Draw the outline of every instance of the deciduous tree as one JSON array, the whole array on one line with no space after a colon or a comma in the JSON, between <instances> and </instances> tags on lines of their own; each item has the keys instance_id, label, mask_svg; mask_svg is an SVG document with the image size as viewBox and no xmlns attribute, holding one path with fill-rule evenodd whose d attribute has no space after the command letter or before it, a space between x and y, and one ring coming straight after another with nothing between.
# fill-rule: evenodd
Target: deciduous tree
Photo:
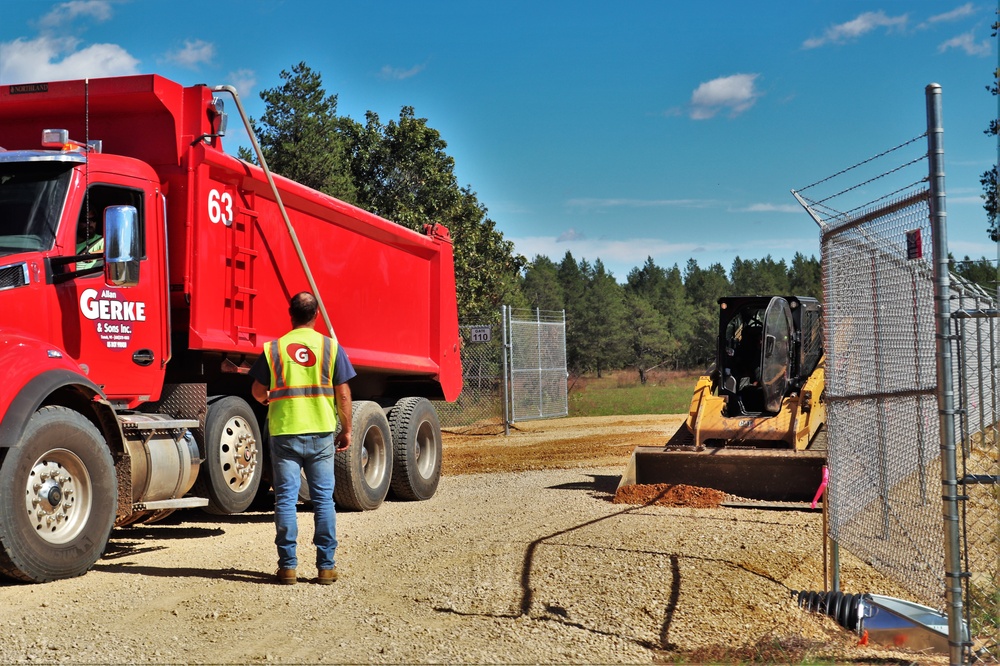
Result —
<instances>
[{"instance_id":1,"label":"deciduous tree","mask_svg":"<svg viewBox=\"0 0 1000 666\"><path fill-rule=\"evenodd\" d=\"M422 231L424 225L437 223L448 227L454 244L455 264L460 320L480 322L498 320L501 304L515 305L520 297L518 281L525 259L514 251L513 243L505 239L471 187L459 187L454 172L454 159L445 152L447 145L438 131L429 126L426 118L417 118L413 107L403 106L397 119L382 125L378 114L368 111L365 125L352 122L346 126L351 159L350 163L359 206L416 231Z\"/></svg>"}]
</instances>

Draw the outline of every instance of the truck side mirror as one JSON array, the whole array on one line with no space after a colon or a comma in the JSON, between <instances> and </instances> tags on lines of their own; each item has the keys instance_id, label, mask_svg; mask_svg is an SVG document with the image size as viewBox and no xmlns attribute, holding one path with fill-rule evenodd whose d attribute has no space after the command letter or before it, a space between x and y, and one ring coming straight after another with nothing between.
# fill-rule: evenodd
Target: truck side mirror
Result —
<instances>
[{"instance_id":1,"label":"truck side mirror","mask_svg":"<svg viewBox=\"0 0 1000 666\"><path fill-rule=\"evenodd\" d=\"M104 221L105 249L104 254L105 280L108 285L123 287L137 286L139 279L139 268L141 253L137 209L133 206L118 205L105 208Z\"/></svg>"}]
</instances>

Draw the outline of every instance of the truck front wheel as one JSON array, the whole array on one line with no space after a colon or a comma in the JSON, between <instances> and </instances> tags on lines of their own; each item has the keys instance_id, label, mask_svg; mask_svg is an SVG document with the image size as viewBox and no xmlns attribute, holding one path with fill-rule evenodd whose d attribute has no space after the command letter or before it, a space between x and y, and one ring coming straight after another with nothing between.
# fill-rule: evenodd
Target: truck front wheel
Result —
<instances>
[{"instance_id":1,"label":"truck front wheel","mask_svg":"<svg viewBox=\"0 0 1000 666\"><path fill-rule=\"evenodd\" d=\"M237 396L211 397L207 410L205 428L205 456L196 486L196 493L207 495L210 504L204 509L210 513L220 515L236 514L245 511L255 499L263 472L263 454L262 439L255 415L245 400Z\"/></svg>"},{"instance_id":2,"label":"truck front wheel","mask_svg":"<svg viewBox=\"0 0 1000 666\"><path fill-rule=\"evenodd\" d=\"M98 429L84 416L65 407L50 406L41 408L31 419L18 445L4 450L0 468L0 573L17 581L42 582L82 575L87 572L102 555L114 523L117 506L117 482L113 461L105 441Z\"/></svg>"},{"instance_id":3,"label":"truck front wheel","mask_svg":"<svg viewBox=\"0 0 1000 666\"><path fill-rule=\"evenodd\" d=\"M391 437L389 425L383 410L377 403L370 401L354 401L352 405L352 442L348 450L335 453L335 487L334 498L338 507L351 510L371 510L380 506L388 493L392 471Z\"/></svg>"}]
</instances>

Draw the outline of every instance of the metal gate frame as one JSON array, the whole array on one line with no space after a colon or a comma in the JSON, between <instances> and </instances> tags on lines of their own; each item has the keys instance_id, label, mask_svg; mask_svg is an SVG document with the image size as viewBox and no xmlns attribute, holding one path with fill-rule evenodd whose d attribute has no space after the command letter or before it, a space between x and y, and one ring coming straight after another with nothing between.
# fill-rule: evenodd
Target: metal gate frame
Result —
<instances>
[{"instance_id":1,"label":"metal gate frame","mask_svg":"<svg viewBox=\"0 0 1000 666\"><path fill-rule=\"evenodd\" d=\"M504 387L507 392L504 397L504 417L505 433L509 435L509 428L514 422L562 417L568 416L568 396L566 356L565 311L519 310L503 305L504 367Z\"/></svg>"}]
</instances>

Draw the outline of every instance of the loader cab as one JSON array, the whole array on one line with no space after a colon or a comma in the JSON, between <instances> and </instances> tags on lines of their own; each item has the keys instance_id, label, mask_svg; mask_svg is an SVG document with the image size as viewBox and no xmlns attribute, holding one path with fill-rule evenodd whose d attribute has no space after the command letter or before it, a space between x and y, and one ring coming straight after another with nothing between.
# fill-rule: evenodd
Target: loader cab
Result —
<instances>
[{"instance_id":1,"label":"loader cab","mask_svg":"<svg viewBox=\"0 0 1000 666\"><path fill-rule=\"evenodd\" d=\"M820 305L814 298L779 296L719 298L720 312L719 347L716 378L716 393L726 398L725 415L730 417L778 414L784 397L798 390L815 368L822 351Z\"/></svg>"}]
</instances>

